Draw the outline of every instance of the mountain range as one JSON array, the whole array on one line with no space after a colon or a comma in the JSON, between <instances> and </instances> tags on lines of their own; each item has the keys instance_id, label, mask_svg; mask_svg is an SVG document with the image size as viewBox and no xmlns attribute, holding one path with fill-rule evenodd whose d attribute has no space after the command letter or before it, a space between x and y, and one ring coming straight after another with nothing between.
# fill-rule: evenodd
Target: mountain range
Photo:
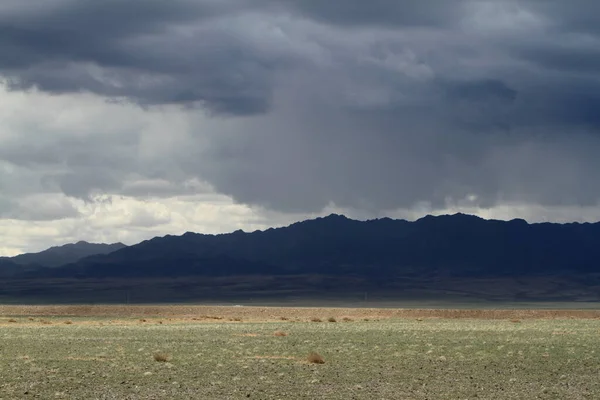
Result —
<instances>
[{"instance_id":1,"label":"mountain range","mask_svg":"<svg viewBox=\"0 0 600 400\"><path fill-rule=\"evenodd\" d=\"M286 227L246 233L240 230L229 234L209 235L188 232L180 236L157 237L128 247L122 244L95 245L82 242L48 250L40 253L0 259L0 271L14 285L5 287L14 298L27 293L42 297L50 292L68 297L75 287L108 293L115 289L139 292L140 301L154 300L148 293L162 293L159 300L191 300L213 296L278 295L310 294L314 296L345 292L361 293L365 291L384 294L389 297L416 296L423 298L454 295L486 300L598 300L600 293L600 223L544 223L528 224L525 220L498 221L462 214L424 217L413 222L385 218L366 221L353 220L341 215L333 215L296 223Z\"/></svg>"}]
</instances>

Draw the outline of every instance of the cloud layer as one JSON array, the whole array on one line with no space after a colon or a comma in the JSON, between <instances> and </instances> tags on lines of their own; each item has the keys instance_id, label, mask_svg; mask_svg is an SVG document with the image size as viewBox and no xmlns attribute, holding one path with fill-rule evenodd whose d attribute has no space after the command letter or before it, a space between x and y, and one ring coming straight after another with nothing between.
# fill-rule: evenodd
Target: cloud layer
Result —
<instances>
[{"instance_id":1,"label":"cloud layer","mask_svg":"<svg viewBox=\"0 0 600 400\"><path fill-rule=\"evenodd\" d=\"M18 221L54 221L55 225L85 218L87 209L108 196L165 204L199 195L220 195L263 216L279 214L271 223L320 212L328 207L352 210L358 215L411 214L416 210L437 211L465 207L482 213L494 209L538 219L592 219L599 200L600 98L600 30L595 20L600 8L592 2L547 0L445 1L432 8L421 1L213 0L113 0L98 2L74 0L8 1L0 5L0 77L4 83L0 98L0 219ZM145 210L119 230L155 226L158 233L165 219ZM550 209L563 210L553 218Z\"/></svg>"}]
</instances>

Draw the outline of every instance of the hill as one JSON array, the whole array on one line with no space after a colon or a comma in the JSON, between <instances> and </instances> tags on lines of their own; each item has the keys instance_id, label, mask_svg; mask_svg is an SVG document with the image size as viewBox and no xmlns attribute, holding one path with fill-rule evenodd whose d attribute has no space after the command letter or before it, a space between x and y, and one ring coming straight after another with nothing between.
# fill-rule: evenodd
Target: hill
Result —
<instances>
[{"instance_id":1,"label":"hill","mask_svg":"<svg viewBox=\"0 0 600 400\"><path fill-rule=\"evenodd\" d=\"M86 257L99 254L107 254L126 247L123 243L103 244L90 243L83 241L75 243L52 247L43 251L35 253L28 253L12 257L1 257L0 261L7 262L22 266L37 267L57 267L76 262Z\"/></svg>"}]
</instances>

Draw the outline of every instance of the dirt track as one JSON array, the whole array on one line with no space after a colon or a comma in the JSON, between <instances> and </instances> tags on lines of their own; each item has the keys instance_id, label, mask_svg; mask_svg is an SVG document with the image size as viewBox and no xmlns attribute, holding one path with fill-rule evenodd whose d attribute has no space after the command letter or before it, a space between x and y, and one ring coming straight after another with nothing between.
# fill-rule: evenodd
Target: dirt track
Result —
<instances>
[{"instance_id":1,"label":"dirt track","mask_svg":"<svg viewBox=\"0 0 600 400\"><path fill-rule=\"evenodd\" d=\"M145 305L128 306L124 305L98 305L96 306L0 306L0 316L7 317L15 316L48 317L97 317L136 318L147 317L204 320L209 321L216 320L273 321L285 319L303 321L319 318L325 320L331 317L338 319L348 318L355 319L421 318L474 319L600 319L600 310L495 310L473 309L402 309L380 308L328 308L306 307L259 307L162 305L155 306Z\"/></svg>"}]
</instances>

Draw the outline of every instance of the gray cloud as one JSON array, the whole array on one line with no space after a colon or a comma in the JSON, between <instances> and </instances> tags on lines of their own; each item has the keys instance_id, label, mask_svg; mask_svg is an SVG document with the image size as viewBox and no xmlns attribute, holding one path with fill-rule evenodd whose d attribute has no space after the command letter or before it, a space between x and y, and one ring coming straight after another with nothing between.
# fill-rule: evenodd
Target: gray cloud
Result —
<instances>
[{"instance_id":1,"label":"gray cloud","mask_svg":"<svg viewBox=\"0 0 600 400\"><path fill-rule=\"evenodd\" d=\"M59 197L37 196L24 197L17 201L0 197L0 218L12 219L30 221L51 221L77 217L81 214L78 211L67 199Z\"/></svg>"},{"instance_id":2,"label":"gray cloud","mask_svg":"<svg viewBox=\"0 0 600 400\"><path fill-rule=\"evenodd\" d=\"M411 27L420 26L425 26L438 28L447 26L459 19L462 6L466 2L459 0L437 1L433 7L431 3L414 1L374 0L367 2L359 0L333 0L329 1L311 0L298 1L294 0L263 0L263 3L277 9L287 9L305 16L322 22L336 24L347 27L358 26L407 26Z\"/></svg>"},{"instance_id":3,"label":"gray cloud","mask_svg":"<svg viewBox=\"0 0 600 400\"><path fill-rule=\"evenodd\" d=\"M600 197L600 185L593 182L598 169L600 85L598 81L600 32L591 17L598 6L587 2L567 5L560 1L439 1L434 8L422 1L286 1L111 1L100 4L70 0L55 0L35 8L20 2L0 11L0 72L11 91L35 88L55 95L87 91L113 100L147 106L151 113L163 105L185 106L181 116L200 115L184 143L146 158L137 156L142 128L128 129L105 140L101 134L36 143L15 141L0 146L0 158L24 168L54 168L41 179L45 188L88 200L94 192L120 193L133 196L190 194L207 189L186 186L186 181L204 181L240 202L288 212L311 212L331 204L376 212L427 203L436 208L467 200L485 208L509 202L567 206L595 205Z\"/></svg>"},{"instance_id":4,"label":"gray cloud","mask_svg":"<svg viewBox=\"0 0 600 400\"><path fill-rule=\"evenodd\" d=\"M238 2L226 2L177 0L168 3L161 1L127 1L113 0L99 3L59 0L37 7L29 5L0 13L0 49L5 56L0 63L0 68L8 79L8 87L14 90L34 87L53 93L88 91L116 99L123 98L143 105L166 104L198 104L217 113L252 114L265 111L269 102L269 82L278 64L292 61L290 54L281 59L261 50L257 44L249 43L243 36L232 33L219 17L235 18L239 10L245 8Z\"/></svg>"}]
</instances>

